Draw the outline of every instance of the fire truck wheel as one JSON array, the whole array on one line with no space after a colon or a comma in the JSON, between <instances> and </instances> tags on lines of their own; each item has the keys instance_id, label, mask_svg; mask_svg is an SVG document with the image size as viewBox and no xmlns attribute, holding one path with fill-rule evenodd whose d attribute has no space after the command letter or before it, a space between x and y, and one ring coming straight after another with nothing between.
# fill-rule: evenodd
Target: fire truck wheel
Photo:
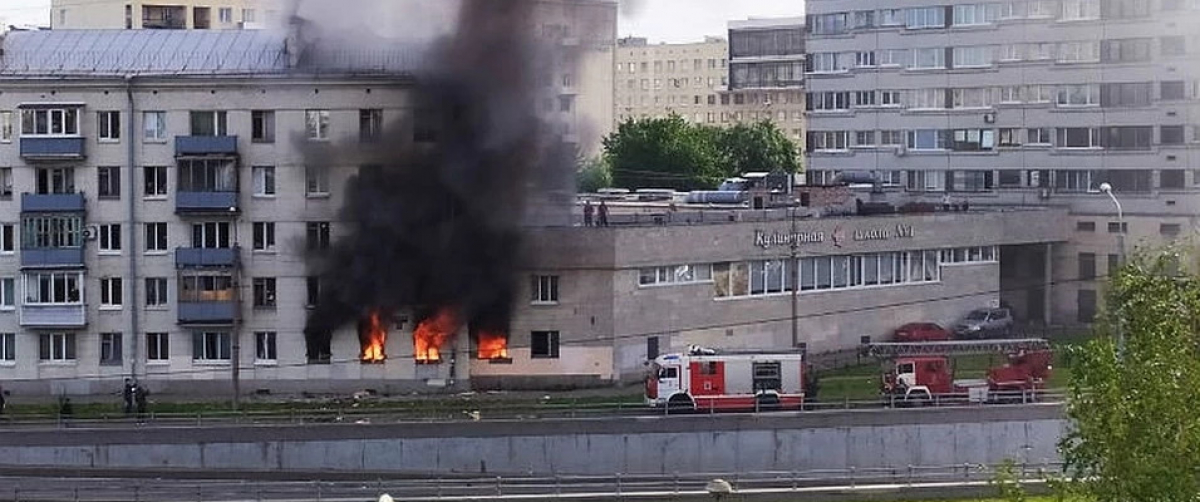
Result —
<instances>
[{"instance_id":1,"label":"fire truck wheel","mask_svg":"<svg viewBox=\"0 0 1200 502\"><path fill-rule=\"evenodd\" d=\"M759 411L773 411L781 409L781 403L777 395L764 393L756 396L756 406Z\"/></svg>"},{"instance_id":2,"label":"fire truck wheel","mask_svg":"<svg viewBox=\"0 0 1200 502\"><path fill-rule=\"evenodd\" d=\"M668 399L666 410L668 414L675 414L690 413L695 411L695 405L691 398L685 394L676 394Z\"/></svg>"}]
</instances>

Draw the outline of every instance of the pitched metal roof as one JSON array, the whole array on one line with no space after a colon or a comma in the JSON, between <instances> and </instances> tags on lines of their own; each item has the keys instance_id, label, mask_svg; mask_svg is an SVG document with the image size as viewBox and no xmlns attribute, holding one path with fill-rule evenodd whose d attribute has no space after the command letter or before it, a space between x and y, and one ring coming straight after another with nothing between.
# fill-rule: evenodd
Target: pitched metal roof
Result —
<instances>
[{"instance_id":1,"label":"pitched metal roof","mask_svg":"<svg viewBox=\"0 0 1200 502\"><path fill-rule=\"evenodd\" d=\"M0 77L88 77L133 75L202 76L303 73L409 73L419 67L423 51L411 46L379 47L369 49L314 47L303 53L298 67L291 67L285 35L281 32L262 30L45 30L41 31L14 31L0 37Z\"/></svg>"}]
</instances>

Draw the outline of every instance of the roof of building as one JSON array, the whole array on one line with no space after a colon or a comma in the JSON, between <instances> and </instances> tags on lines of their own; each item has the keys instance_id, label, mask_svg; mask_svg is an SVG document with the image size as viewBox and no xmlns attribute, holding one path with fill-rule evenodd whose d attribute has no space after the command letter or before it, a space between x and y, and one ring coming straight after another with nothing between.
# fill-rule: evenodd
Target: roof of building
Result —
<instances>
[{"instance_id":1,"label":"roof of building","mask_svg":"<svg viewBox=\"0 0 1200 502\"><path fill-rule=\"evenodd\" d=\"M748 29L764 29L783 28L802 29L805 24L805 17L752 18L744 20L734 20L729 22L728 26L730 30Z\"/></svg>"},{"instance_id":2,"label":"roof of building","mask_svg":"<svg viewBox=\"0 0 1200 502\"><path fill-rule=\"evenodd\" d=\"M407 74L420 66L424 52L410 45L378 45L335 48L314 44L294 60L289 53L288 39L283 32L260 30L51 30L10 32L0 38L0 77L85 77L134 75L139 76L203 76L304 73Z\"/></svg>"}]
</instances>

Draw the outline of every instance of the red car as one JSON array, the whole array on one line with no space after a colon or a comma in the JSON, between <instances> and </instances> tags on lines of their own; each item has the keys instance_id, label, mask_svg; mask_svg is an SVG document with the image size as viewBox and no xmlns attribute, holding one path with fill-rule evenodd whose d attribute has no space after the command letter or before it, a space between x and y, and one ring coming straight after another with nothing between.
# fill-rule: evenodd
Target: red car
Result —
<instances>
[{"instance_id":1,"label":"red car","mask_svg":"<svg viewBox=\"0 0 1200 502\"><path fill-rule=\"evenodd\" d=\"M928 322L907 323L894 331L894 342L900 342L948 341L952 338L951 333L937 324Z\"/></svg>"}]
</instances>

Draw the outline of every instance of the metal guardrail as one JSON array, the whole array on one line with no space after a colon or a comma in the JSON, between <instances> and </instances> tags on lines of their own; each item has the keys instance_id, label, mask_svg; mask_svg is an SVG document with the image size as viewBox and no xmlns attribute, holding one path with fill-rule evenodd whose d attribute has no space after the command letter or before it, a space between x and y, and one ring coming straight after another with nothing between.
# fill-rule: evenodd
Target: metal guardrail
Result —
<instances>
[{"instance_id":1,"label":"metal guardrail","mask_svg":"<svg viewBox=\"0 0 1200 502\"><path fill-rule=\"evenodd\" d=\"M432 478L386 479L350 481L253 481L97 478L0 478L0 500L24 501L95 502L116 500L146 502L187 500L201 502L222 501L307 500L374 500L384 493L402 501L481 500L574 498L619 499L654 496L707 495L709 482L715 479L726 480L736 494L782 494L834 489L841 491L868 490L881 487L954 486L985 486L996 477L996 467L976 464L934 466L907 466L891 468L854 468L834 470L800 470L788 472L727 473L678 473L663 475L616 474L609 476L488 476L484 475ZM1062 474L1062 463L1019 464L1014 465L1013 477L1024 482L1044 480L1046 475Z\"/></svg>"},{"instance_id":2,"label":"metal guardrail","mask_svg":"<svg viewBox=\"0 0 1200 502\"><path fill-rule=\"evenodd\" d=\"M519 403L465 403L460 407L445 406L434 408L404 407L341 407L324 410L256 411L209 411L193 413L148 413L142 416L104 415L97 417L78 418L49 414L16 414L0 415L0 428L43 428L52 427L65 428L148 427L270 425L291 425L357 423L462 422L498 420L576 419L633 416L648 416L680 413L685 410L651 407L641 403L568 402L539 404ZM1056 391L990 393L990 403L973 402L968 394L935 395L928 399L905 399L901 396L868 400L822 400L805 402L802 409L767 409L745 410L740 413L773 413L783 411L819 412L824 411L938 407L974 407L1001 404L1055 404L1065 402L1065 392ZM733 412L702 408L686 411L691 414L716 414L727 415Z\"/></svg>"}]
</instances>

